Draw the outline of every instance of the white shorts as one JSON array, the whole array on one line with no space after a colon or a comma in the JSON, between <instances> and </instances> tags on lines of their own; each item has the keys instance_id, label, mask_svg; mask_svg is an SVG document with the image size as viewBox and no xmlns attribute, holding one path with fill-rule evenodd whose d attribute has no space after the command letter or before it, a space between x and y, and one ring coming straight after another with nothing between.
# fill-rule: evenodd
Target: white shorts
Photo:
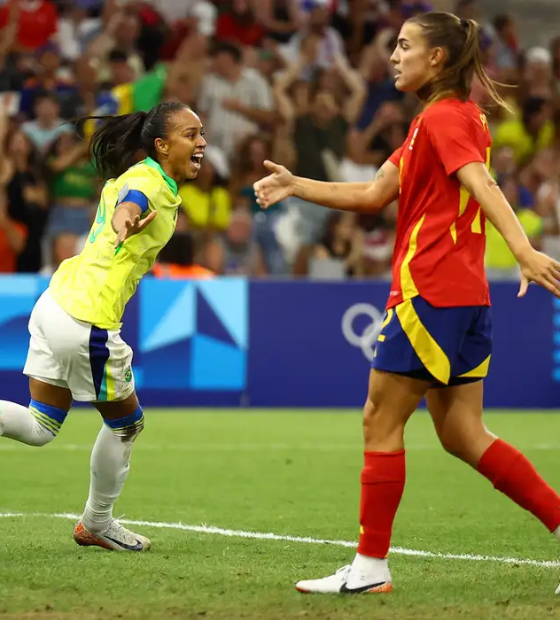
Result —
<instances>
[{"instance_id":1,"label":"white shorts","mask_svg":"<svg viewBox=\"0 0 560 620\"><path fill-rule=\"evenodd\" d=\"M47 289L38 300L33 310L29 321L30 343L24 374L48 384L69 389L72 393L74 400L86 402L103 402L124 400L135 390L132 369L133 350L121 339L119 331L104 330L73 318L61 308Z\"/></svg>"}]
</instances>

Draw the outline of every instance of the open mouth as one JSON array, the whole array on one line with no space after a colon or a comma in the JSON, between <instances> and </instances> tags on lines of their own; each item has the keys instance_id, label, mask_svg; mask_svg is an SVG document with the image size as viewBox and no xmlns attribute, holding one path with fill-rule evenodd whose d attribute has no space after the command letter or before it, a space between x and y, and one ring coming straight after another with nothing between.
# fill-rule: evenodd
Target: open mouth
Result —
<instances>
[{"instance_id":1,"label":"open mouth","mask_svg":"<svg viewBox=\"0 0 560 620\"><path fill-rule=\"evenodd\" d=\"M202 161L204 155L202 154L204 153L195 153L190 159L191 163L196 170L200 170Z\"/></svg>"}]
</instances>

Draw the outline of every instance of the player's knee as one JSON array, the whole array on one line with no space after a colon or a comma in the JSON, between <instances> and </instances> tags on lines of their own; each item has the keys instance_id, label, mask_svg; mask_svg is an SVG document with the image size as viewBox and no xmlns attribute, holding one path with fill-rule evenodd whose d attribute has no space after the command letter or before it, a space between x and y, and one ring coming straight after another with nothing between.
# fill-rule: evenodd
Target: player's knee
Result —
<instances>
[{"instance_id":1,"label":"player's knee","mask_svg":"<svg viewBox=\"0 0 560 620\"><path fill-rule=\"evenodd\" d=\"M438 433L439 440L444 450L451 455L457 458L462 458L465 449L464 440L463 440L455 434L451 433Z\"/></svg>"},{"instance_id":2,"label":"player's knee","mask_svg":"<svg viewBox=\"0 0 560 620\"><path fill-rule=\"evenodd\" d=\"M104 422L113 432L117 437L121 438L123 442L133 442L139 435L143 431L145 420L142 407L138 405L138 408L130 415L117 419L111 420L105 419Z\"/></svg>"},{"instance_id":3,"label":"player's knee","mask_svg":"<svg viewBox=\"0 0 560 620\"><path fill-rule=\"evenodd\" d=\"M51 442L58 434L67 416L67 412L62 409L42 403L31 398L29 409L33 419L31 431L26 438L25 443L33 447L41 447Z\"/></svg>"},{"instance_id":4,"label":"player's knee","mask_svg":"<svg viewBox=\"0 0 560 620\"><path fill-rule=\"evenodd\" d=\"M51 432L42 427L37 423L34 428L32 433L27 437L26 444L32 447L41 447L51 442L55 437Z\"/></svg>"},{"instance_id":5,"label":"player's knee","mask_svg":"<svg viewBox=\"0 0 560 620\"><path fill-rule=\"evenodd\" d=\"M476 463L479 457L479 446L481 442L484 442L487 435L487 431L482 424L478 425L469 425L458 428L436 429L441 444L445 451L451 455L467 463Z\"/></svg>"},{"instance_id":6,"label":"player's knee","mask_svg":"<svg viewBox=\"0 0 560 620\"><path fill-rule=\"evenodd\" d=\"M404 424L399 420L398 416L392 415L388 408L381 405L381 403L368 398L363 410L363 430L366 446L382 443L396 439L402 438L404 430Z\"/></svg>"}]
</instances>

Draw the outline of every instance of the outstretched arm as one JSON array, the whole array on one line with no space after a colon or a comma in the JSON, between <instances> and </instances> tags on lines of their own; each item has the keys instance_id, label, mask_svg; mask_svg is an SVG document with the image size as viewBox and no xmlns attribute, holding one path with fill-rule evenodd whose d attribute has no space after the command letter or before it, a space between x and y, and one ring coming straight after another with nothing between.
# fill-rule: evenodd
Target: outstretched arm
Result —
<instances>
[{"instance_id":1,"label":"outstretched arm","mask_svg":"<svg viewBox=\"0 0 560 620\"><path fill-rule=\"evenodd\" d=\"M254 188L259 205L264 209L291 196L296 196L306 201L322 205L328 208L363 213L371 213L380 210L392 202L398 197L399 180L399 172L397 167L390 161L385 162L378 172L374 180L364 183L334 183L317 181L292 175L285 167L266 161L265 165L272 174L254 184Z\"/></svg>"},{"instance_id":2,"label":"outstretched arm","mask_svg":"<svg viewBox=\"0 0 560 620\"><path fill-rule=\"evenodd\" d=\"M467 164L458 170L457 177L460 182L480 205L486 216L502 236L521 267L521 284L519 294L521 298L527 291L529 282L533 281L547 289L556 296L560 298L560 263L533 248L515 213L497 184L488 171L484 164L477 162Z\"/></svg>"},{"instance_id":3,"label":"outstretched arm","mask_svg":"<svg viewBox=\"0 0 560 620\"><path fill-rule=\"evenodd\" d=\"M157 211L150 212L145 218L141 220L142 210L136 203L130 202L123 202L115 210L112 220L112 227L117 236L115 243L116 248L132 235L142 232L157 215Z\"/></svg>"}]
</instances>

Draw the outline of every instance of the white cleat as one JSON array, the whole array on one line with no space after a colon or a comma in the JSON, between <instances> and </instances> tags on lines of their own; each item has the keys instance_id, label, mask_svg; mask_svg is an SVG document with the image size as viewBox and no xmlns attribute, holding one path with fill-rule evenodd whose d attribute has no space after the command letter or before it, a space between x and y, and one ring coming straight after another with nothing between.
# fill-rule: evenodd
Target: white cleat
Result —
<instances>
[{"instance_id":1,"label":"white cleat","mask_svg":"<svg viewBox=\"0 0 560 620\"><path fill-rule=\"evenodd\" d=\"M117 521L113 520L107 530L100 534L88 531L81 520L75 526L73 537L76 543L81 546L98 546L109 550L122 551L133 551L137 552L148 551L151 547L151 541L147 538L138 534L134 533L127 529Z\"/></svg>"},{"instance_id":2,"label":"white cleat","mask_svg":"<svg viewBox=\"0 0 560 620\"><path fill-rule=\"evenodd\" d=\"M303 593L328 594L359 594L382 593L388 593L393 590L390 575L384 580L373 580L368 575L353 573L351 564L338 569L335 574L321 579L298 581L295 587L298 591Z\"/></svg>"},{"instance_id":3,"label":"white cleat","mask_svg":"<svg viewBox=\"0 0 560 620\"><path fill-rule=\"evenodd\" d=\"M555 593L555 595L560 595L560 585L559 585L556 590Z\"/></svg>"}]
</instances>

